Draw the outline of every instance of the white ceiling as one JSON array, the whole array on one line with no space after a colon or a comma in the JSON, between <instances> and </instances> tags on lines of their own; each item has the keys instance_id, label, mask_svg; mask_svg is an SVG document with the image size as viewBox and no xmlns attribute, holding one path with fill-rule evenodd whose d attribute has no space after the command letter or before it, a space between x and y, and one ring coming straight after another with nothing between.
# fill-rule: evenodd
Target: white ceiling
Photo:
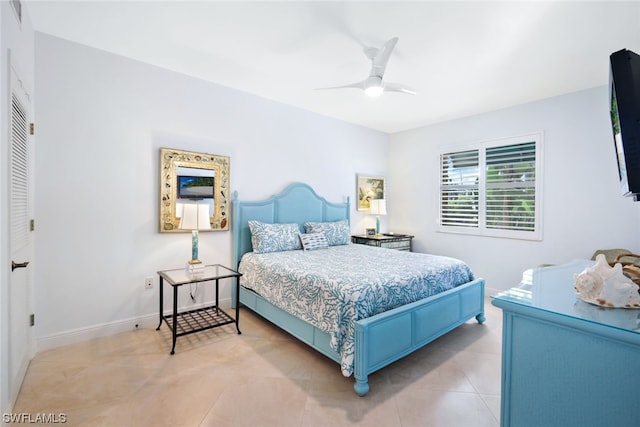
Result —
<instances>
[{"instance_id":1,"label":"white ceiling","mask_svg":"<svg viewBox=\"0 0 640 427\"><path fill-rule=\"evenodd\" d=\"M608 55L624 47L640 53L640 2L597 2L434 2L353 1L343 2L150 1L132 2L105 1L23 1L36 30L73 41L370 128L391 133L606 84L608 79ZM363 46L379 46L392 37L400 37L388 65L384 79L408 85L419 92L414 96L391 92L373 100L357 89L323 91L316 88L347 84L362 80L368 75L370 64L363 52Z\"/></svg>"}]
</instances>

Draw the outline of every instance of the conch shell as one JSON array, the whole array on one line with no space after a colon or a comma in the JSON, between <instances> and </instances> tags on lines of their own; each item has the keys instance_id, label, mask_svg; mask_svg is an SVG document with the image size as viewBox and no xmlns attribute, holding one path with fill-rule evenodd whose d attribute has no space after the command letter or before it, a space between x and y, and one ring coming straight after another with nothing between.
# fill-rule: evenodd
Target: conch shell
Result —
<instances>
[{"instance_id":1,"label":"conch shell","mask_svg":"<svg viewBox=\"0 0 640 427\"><path fill-rule=\"evenodd\" d=\"M596 265L587 268L580 273L574 276L575 282L574 287L578 297L590 303L606 307L640 308L640 295L639 287L630 279L623 274L622 264L618 263L613 267L609 266L604 255L600 254L596 256Z\"/></svg>"}]
</instances>

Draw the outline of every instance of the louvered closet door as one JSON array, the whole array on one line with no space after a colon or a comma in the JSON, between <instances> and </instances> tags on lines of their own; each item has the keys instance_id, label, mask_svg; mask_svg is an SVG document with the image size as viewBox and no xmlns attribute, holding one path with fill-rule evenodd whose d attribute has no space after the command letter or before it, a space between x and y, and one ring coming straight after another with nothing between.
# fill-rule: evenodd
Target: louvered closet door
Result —
<instances>
[{"instance_id":1,"label":"louvered closet door","mask_svg":"<svg viewBox=\"0 0 640 427\"><path fill-rule=\"evenodd\" d=\"M10 149L9 164L10 177L9 184L10 210L10 252L12 269L9 282L9 349L8 354L9 376L9 398L13 405L23 380L32 352L33 347L30 320L30 287L32 282L31 273L32 268L30 264L33 251L29 220L32 196L30 190L30 173L31 159L29 137L30 103L29 96L13 66L11 72Z\"/></svg>"}]
</instances>

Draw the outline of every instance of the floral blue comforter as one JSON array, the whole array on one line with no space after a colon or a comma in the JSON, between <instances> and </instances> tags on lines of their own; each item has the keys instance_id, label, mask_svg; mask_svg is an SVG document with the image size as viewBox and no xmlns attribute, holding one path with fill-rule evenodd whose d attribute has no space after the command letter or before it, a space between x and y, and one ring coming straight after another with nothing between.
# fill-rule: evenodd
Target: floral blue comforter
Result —
<instances>
[{"instance_id":1,"label":"floral blue comforter","mask_svg":"<svg viewBox=\"0 0 640 427\"><path fill-rule=\"evenodd\" d=\"M355 321L422 299L473 280L473 273L465 263L453 258L379 248L355 244L333 246L328 249L309 251L297 250L259 254L250 252L243 256L239 268L242 274L241 285L253 290L273 304L329 334L331 338L330 346L341 355L341 369L344 376L350 376L353 371Z\"/></svg>"}]
</instances>

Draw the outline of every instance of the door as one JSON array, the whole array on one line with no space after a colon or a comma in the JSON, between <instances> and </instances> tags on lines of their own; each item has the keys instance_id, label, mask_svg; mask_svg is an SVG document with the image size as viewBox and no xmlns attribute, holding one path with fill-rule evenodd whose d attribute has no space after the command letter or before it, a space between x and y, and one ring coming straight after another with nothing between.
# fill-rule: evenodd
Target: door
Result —
<instances>
[{"instance_id":1,"label":"door","mask_svg":"<svg viewBox=\"0 0 640 427\"><path fill-rule=\"evenodd\" d=\"M33 352L33 340L31 325L31 261L33 250L30 223L31 202L32 198L30 181L31 157L29 124L31 107L29 95L15 69L14 64L10 64L11 83L10 88L11 105L10 110L9 195L9 248L11 259L11 269L8 288L9 298L8 310L9 330L8 339L9 397L12 407L15 402Z\"/></svg>"}]
</instances>

